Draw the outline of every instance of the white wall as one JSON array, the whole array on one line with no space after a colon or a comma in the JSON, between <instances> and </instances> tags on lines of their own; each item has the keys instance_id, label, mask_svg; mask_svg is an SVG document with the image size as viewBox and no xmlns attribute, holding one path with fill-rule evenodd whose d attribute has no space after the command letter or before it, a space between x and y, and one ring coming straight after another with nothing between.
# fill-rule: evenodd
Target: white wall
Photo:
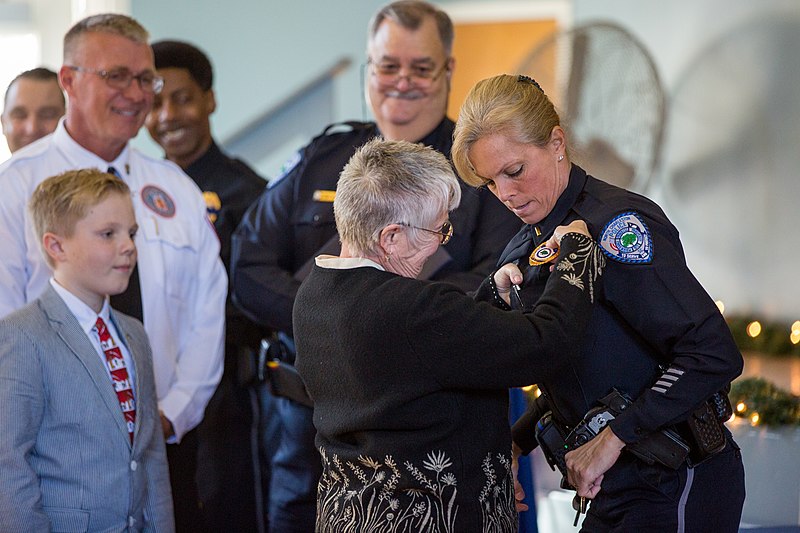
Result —
<instances>
[{"instance_id":1,"label":"white wall","mask_svg":"<svg viewBox=\"0 0 800 533\"><path fill-rule=\"evenodd\" d=\"M269 110L344 57L352 58L351 66L336 79L334 114L339 120L364 118L361 94L360 69L366 47L366 29L371 13L384 3L379 0L355 0L324 2L313 0L299 0L288 2L273 0L231 0L224 2L213 0L131 0L133 16L149 30L153 40L170 38L190 41L206 51L214 64L218 109L212 119L216 138L223 140L232 135L255 117ZM147 150L154 149L144 132L137 141ZM300 110L297 120L314 122L315 118ZM314 129L320 131L328 120L322 118Z\"/></svg>"},{"instance_id":2,"label":"white wall","mask_svg":"<svg viewBox=\"0 0 800 533\"><path fill-rule=\"evenodd\" d=\"M727 313L753 313L770 319L784 318L787 324L800 317L800 293L797 264L800 257L800 149L800 3L795 0L670 0L575 0L575 24L600 19L615 21L630 30L652 53L669 99L664 160L653 195L680 229L690 266L713 297L725 301Z\"/></svg>"}]
</instances>

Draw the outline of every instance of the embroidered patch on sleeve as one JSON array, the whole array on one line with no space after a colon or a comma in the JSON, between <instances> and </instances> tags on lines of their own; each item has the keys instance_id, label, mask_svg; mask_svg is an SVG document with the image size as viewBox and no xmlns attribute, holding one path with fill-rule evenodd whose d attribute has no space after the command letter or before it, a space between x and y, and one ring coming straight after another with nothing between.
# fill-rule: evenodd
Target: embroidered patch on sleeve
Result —
<instances>
[{"instance_id":1,"label":"embroidered patch on sleeve","mask_svg":"<svg viewBox=\"0 0 800 533\"><path fill-rule=\"evenodd\" d=\"M141 191L141 197L144 204L155 213L165 218L170 218L174 216L176 211L175 203L167 193L158 187L153 185L146 185Z\"/></svg>"},{"instance_id":2,"label":"embroidered patch on sleeve","mask_svg":"<svg viewBox=\"0 0 800 533\"><path fill-rule=\"evenodd\" d=\"M284 178L301 162L302 158L302 153L298 150L291 155L287 161L283 164L281 168L278 176L269 181L268 188L274 187L276 185Z\"/></svg>"},{"instance_id":3,"label":"embroidered patch on sleeve","mask_svg":"<svg viewBox=\"0 0 800 533\"><path fill-rule=\"evenodd\" d=\"M599 242L602 251L610 258L616 261L626 263L648 263L652 261L653 253L652 236L640 216L634 212L627 212L617 216L608 223L602 233Z\"/></svg>"}]
</instances>

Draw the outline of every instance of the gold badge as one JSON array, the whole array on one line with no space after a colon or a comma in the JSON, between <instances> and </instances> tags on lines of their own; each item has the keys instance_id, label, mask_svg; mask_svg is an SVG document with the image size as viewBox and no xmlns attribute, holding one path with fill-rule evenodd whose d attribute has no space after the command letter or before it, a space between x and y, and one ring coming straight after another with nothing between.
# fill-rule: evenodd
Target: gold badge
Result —
<instances>
[{"instance_id":1,"label":"gold badge","mask_svg":"<svg viewBox=\"0 0 800 533\"><path fill-rule=\"evenodd\" d=\"M558 256L559 252L558 248L553 249L546 246L547 242L544 242L535 248L529 257L529 266L536 266L541 265L555 260Z\"/></svg>"},{"instance_id":2,"label":"gold badge","mask_svg":"<svg viewBox=\"0 0 800 533\"><path fill-rule=\"evenodd\" d=\"M216 222L218 216L221 209L221 201L219 197L216 192L210 191L204 191L203 195L207 208L207 214L209 219L212 224Z\"/></svg>"}]
</instances>

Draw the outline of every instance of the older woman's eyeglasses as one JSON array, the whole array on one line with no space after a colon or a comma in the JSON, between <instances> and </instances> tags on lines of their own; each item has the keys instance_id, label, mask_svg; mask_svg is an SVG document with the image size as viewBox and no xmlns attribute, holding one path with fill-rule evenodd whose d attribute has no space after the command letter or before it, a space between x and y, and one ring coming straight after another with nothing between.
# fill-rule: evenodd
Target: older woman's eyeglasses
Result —
<instances>
[{"instance_id":1,"label":"older woman's eyeglasses","mask_svg":"<svg viewBox=\"0 0 800 533\"><path fill-rule=\"evenodd\" d=\"M439 235L441 244L443 245L448 243L452 236L454 231L451 223L448 219L442 226L439 230L432 230L420 227L414 226L410 224L406 223L397 223L400 225L423 231L430 233Z\"/></svg>"},{"instance_id":2,"label":"older woman's eyeglasses","mask_svg":"<svg viewBox=\"0 0 800 533\"><path fill-rule=\"evenodd\" d=\"M424 89L428 88L447 71L449 61L445 61L443 65L438 69L432 64L424 63L408 67L406 75L401 75L402 66L397 63L389 61L373 62L370 58L367 62L367 66L380 84L389 87L395 86L404 78L411 84L420 89Z\"/></svg>"},{"instance_id":3,"label":"older woman's eyeglasses","mask_svg":"<svg viewBox=\"0 0 800 533\"><path fill-rule=\"evenodd\" d=\"M155 94L160 94L164 84L164 79L153 72L147 71L134 75L128 68L116 68L109 70L97 69L75 66L68 66L69 69L79 72L95 74L105 81L108 86L114 89L121 90L127 89L131 84L134 79L138 82L140 88L145 92Z\"/></svg>"}]
</instances>

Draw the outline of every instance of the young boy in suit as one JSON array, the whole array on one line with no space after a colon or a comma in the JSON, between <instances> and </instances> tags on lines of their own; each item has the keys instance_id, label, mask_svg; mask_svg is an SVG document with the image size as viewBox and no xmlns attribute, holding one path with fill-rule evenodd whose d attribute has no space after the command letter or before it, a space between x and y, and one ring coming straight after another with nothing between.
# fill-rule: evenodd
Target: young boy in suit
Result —
<instances>
[{"instance_id":1,"label":"young boy in suit","mask_svg":"<svg viewBox=\"0 0 800 533\"><path fill-rule=\"evenodd\" d=\"M173 511L163 435L158 411L150 346L141 322L110 309L108 296L125 290L136 259L135 236L137 228L128 185L116 177L92 168L67 172L41 182L28 203L37 236L54 276L42 296L0 322L0 531L174 531Z\"/></svg>"}]
</instances>

